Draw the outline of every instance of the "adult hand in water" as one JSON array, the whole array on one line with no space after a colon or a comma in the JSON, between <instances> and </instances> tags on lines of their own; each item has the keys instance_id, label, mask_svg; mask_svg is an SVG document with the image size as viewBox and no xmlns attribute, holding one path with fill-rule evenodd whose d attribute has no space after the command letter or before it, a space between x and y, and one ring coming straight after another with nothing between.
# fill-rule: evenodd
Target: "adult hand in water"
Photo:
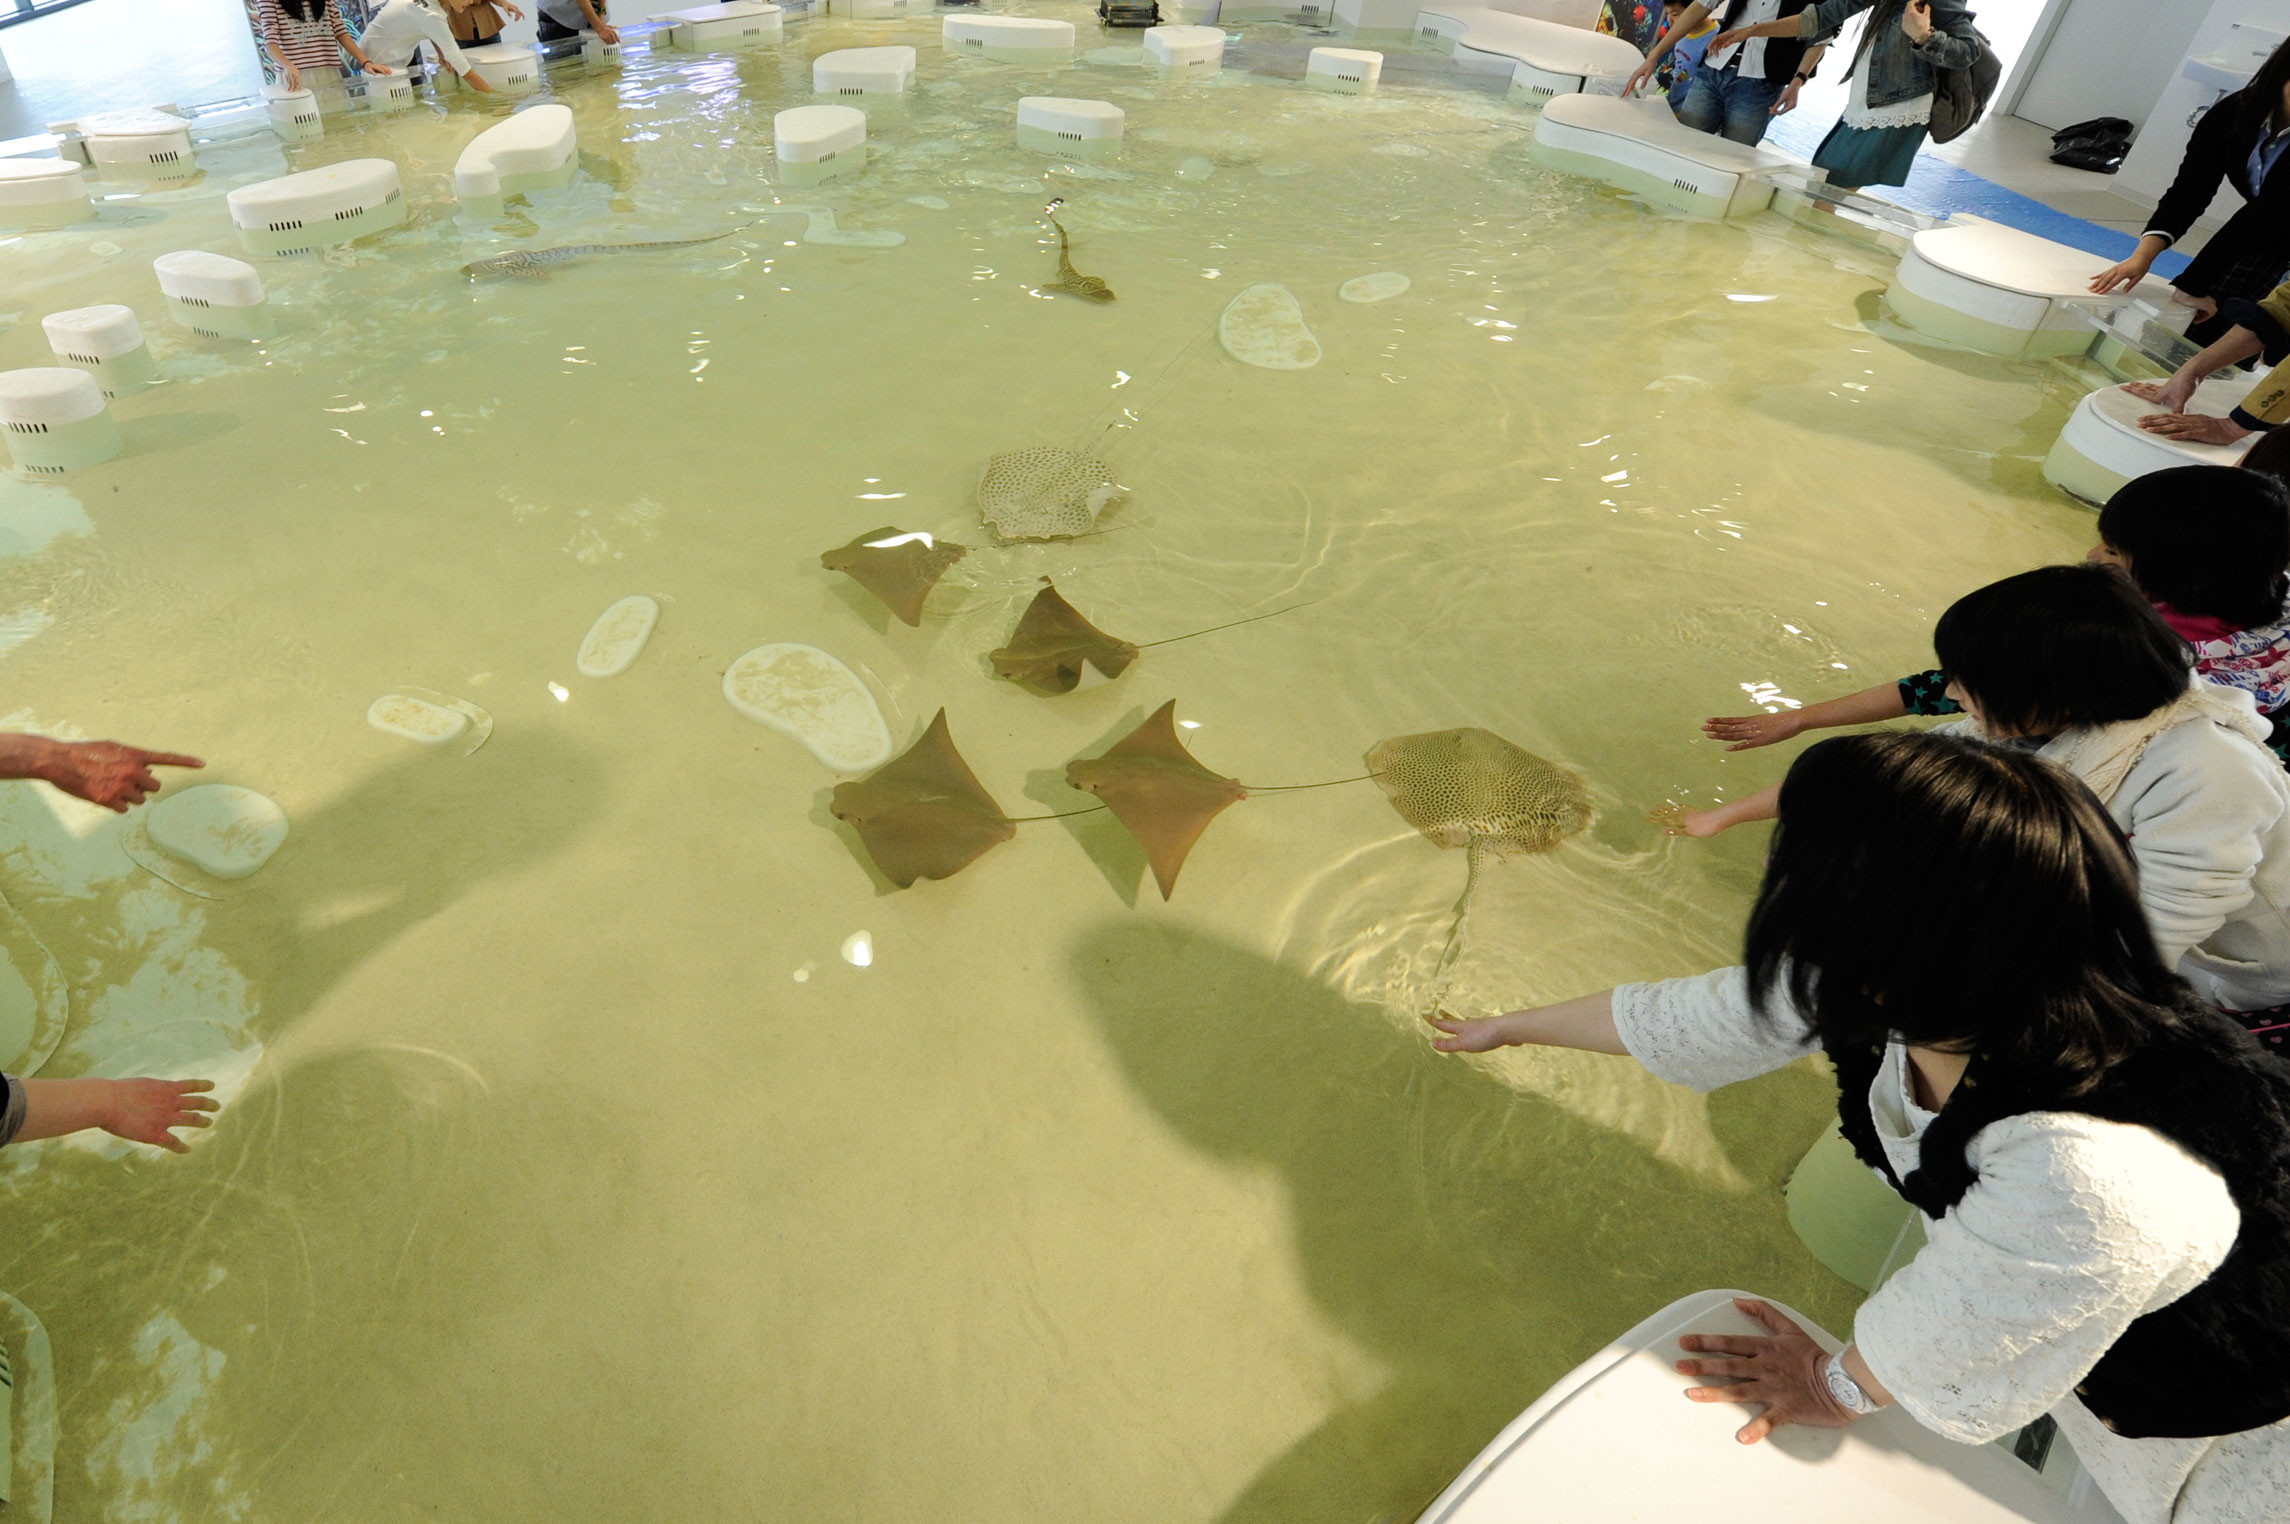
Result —
<instances>
[{"instance_id":1,"label":"adult hand in water","mask_svg":"<svg viewBox=\"0 0 2290 1524\"><path fill-rule=\"evenodd\" d=\"M1702 731L1707 738L1728 743L1728 751L1742 751L1778 743L1802 733L1805 727L1800 710L1784 710L1753 715L1710 717L1703 722Z\"/></svg>"},{"instance_id":2,"label":"adult hand in water","mask_svg":"<svg viewBox=\"0 0 2290 1524\"><path fill-rule=\"evenodd\" d=\"M39 778L79 798L122 813L162 787L151 769L157 766L201 768L204 761L192 756L146 750L110 741L64 742L44 737L18 734L0 737L0 778Z\"/></svg>"},{"instance_id":3,"label":"adult hand in water","mask_svg":"<svg viewBox=\"0 0 2290 1524\"><path fill-rule=\"evenodd\" d=\"M1764 1410L1736 1433L1740 1443L1753 1444L1791 1423L1820 1427L1844 1427L1856 1417L1830 1395L1824 1370L1828 1354L1801 1327L1765 1300L1735 1298L1736 1307L1772 1331L1773 1337L1686 1334L1680 1338L1681 1349L1725 1358L1677 1361L1676 1369L1684 1375L1725 1377L1728 1384L1687 1388L1685 1396L1697 1402L1762 1405Z\"/></svg>"}]
</instances>

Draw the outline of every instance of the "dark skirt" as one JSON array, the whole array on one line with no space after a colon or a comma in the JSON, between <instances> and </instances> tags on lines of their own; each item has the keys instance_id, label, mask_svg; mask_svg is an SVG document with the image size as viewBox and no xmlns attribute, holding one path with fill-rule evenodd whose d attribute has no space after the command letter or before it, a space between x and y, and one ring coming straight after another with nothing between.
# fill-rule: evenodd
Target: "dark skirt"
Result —
<instances>
[{"instance_id":1,"label":"dark skirt","mask_svg":"<svg viewBox=\"0 0 2290 1524\"><path fill-rule=\"evenodd\" d=\"M1810 162L1827 171L1830 183L1848 189L1869 185L1904 185L1917 153L1929 132L1926 125L1879 128L1855 128L1839 123L1825 136Z\"/></svg>"}]
</instances>

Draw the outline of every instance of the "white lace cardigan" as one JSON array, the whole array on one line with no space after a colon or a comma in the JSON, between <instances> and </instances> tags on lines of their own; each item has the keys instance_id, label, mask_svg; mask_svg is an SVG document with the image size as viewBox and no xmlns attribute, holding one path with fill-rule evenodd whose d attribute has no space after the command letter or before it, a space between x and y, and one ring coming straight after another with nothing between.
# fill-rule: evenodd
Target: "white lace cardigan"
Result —
<instances>
[{"instance_id":1,"label":"white lace cardigan","mask_svg":"<svg viewBox=\"0 0 2290 1524\"><path fill-rule=\"evenodd\" d=\"M1944 1217L1926 1222L1930 1243L1860 1307L1852 1336L1873 1375L1921 1424L1962 1443L1986 1442L2049 1412L2127 1524L2258 1524L2290 1518L2290 1421L2222 1439L2125 1439L2107 1432L2071 1391L2133 1319L2176 1300L2204 1280L2226 1256L2239 1229L2239 1213L2216 1171L2150 1129L2069 1113L2034 1112L1996 1122L1974 1134L1969 1150L1979 1179ZM1778 1068L1808 1052L1806 1024L1777 999L1776 1022L1761 1023L1750 1008L1745 971L1735 967L1699 977L1619 987L1612 998L1616 1026L1628 1051L1658 1077L1704 1092ZM1896 1044L1888 1053L1871 1093L1872 1114L1895 1173L1913 1171L1927 1114L1907 1098L1905 1050Z\"/></svg>"}]
</instances>

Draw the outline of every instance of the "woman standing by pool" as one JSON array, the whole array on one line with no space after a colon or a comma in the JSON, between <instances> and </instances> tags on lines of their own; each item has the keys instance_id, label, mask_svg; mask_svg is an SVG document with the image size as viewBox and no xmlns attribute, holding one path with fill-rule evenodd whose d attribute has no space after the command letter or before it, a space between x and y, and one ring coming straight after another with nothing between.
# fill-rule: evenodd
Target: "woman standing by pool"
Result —
<instances>
[{"instance_id":1,"label":"woman standing by pool","mask_svg":"<svg viewBox=\"0 0 2290 1524\"><path fill-rule=\"evenodd\" d=\"M2049 1413L2128 1524L2263 1524L2290 1494L2290 1070L2167 970L2149 931L2126 841L2088 790L2032 755L1942 735L1836 738L1809 749L1790 771L1741 966L1476 1020L1437 1019L1444 1052L1538 1043L1632 1056L1659 1077L1703 1091L1753 1077L1821 1048L1835 1066L1844 1136L1925 1215L1928 1245L1859 1308L1850 1344L1832 1359L1774 1308L1749 1304L1773 1338L1689 1337L1684 1372L1734 1383L1689 1389L1691 1399L1762 1407L1738 1437L1751 1444L1789 1422L1835 1427L1892 1404L1946 1438L1982 1444Z\"/></svg>"},{"instance_id":2,"label":"woman standing by pool","mask_svg":"<svg viewBox=\"0 0 2290 1524\"><path fill-rule=\"evenodd\" d=\"M1845 20L1865 10L1872 11L1849 72L1851 91L1843 116L1822 142L1812 160L1838 188L1904 184L1917 152L1928 134L1938 71L1967 69L1980 57L1980 45L1962 0L1823 0L1793 16L1724 32L1708 44L1708 55L1750 37L1793 37L1808 43L1832 40Z\"/></svg>"}]
</instances>

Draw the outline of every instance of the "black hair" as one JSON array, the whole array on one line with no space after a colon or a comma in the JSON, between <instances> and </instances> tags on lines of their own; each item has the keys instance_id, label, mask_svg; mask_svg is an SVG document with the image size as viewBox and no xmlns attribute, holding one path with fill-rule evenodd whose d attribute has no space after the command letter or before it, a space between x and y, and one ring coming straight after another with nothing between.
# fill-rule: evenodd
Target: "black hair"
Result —
<instances>
[{"instance_id":1,"label":"black hair","mask_svg":"<svg viewBox=\"0 0 2290 1524\"><path fill-rule=\"evenodd\" d=\"M2088 564L2038 568L1988 585L1961 598L1943 614L1934 631L1934 647L1943 671L1972 699L1993 732L2032 736L2142 717L2184 695L2190 683L2192 652L2127 579L2104 567Z\"/></svg>"},{"instance_id":2,"label":"black hair","mask_svg":"<svg viewBox=\"0 0 2290 1524\"><path fill-rule=\"evenodd\" d=\"M1889 732L1824 740L1800 755L1783 782L1766 872L1747 927L1745 960L1753 1003L1766 1016L1779 988L1826 1046L1906 1043L1980 1054L2058 1094L2079 1094L2197 1000L2164 966L2147 921L2128 844L2095 796L2076 779L2029 754L1944 735Z\"/></svg>"},{"instance_id":3,"label":"black hair","mask_svg":"<svg viewBox=\"0 0 2290 1524\"><path fill-rule=\"evenodd\" d=\"M2275 427L2261 433L2239 460L2238 465L2245 470L2263 473L2290 484L2290 427Z\"/></svg>"},{"instance_id":4,"label":"black hair","mask_svg":"<svg viewBox=\"0 0 2290 1524\"><path fill-rule=\"evenodd\" d=\"M288 18L308 23L315 23L325 18L327 0L276 0L281 10Z\"/></svg>"},{"instance_id":5,"label":"black hair","mask_svg":"<svg viewBox=\"0 0 2290 1524\"><path fill-rule=\"evenodd\" d=\"M2290 41L2286 41L2274 50L2240 93L2239 113L2241 130L2247 135L2270 123L2281 107L2285 85L2290 85Z\"/></svg>"},{"instance_id":6,"label":"black hair","mask_svg":"<svg viewBox=\"0 0 2290 1524\"><path fill-rule=\"evenodd\" d=\"M2165 603L2184 613L2213 617L2244 628L2280 620L2290 585L2290 492L2278 478L2238 467L2193 465L2165 469L2132 479L2107 502L2097 519L2101 539L2130 558L2132 579L2150 600Z\"/></svg>"}]
</instances>

